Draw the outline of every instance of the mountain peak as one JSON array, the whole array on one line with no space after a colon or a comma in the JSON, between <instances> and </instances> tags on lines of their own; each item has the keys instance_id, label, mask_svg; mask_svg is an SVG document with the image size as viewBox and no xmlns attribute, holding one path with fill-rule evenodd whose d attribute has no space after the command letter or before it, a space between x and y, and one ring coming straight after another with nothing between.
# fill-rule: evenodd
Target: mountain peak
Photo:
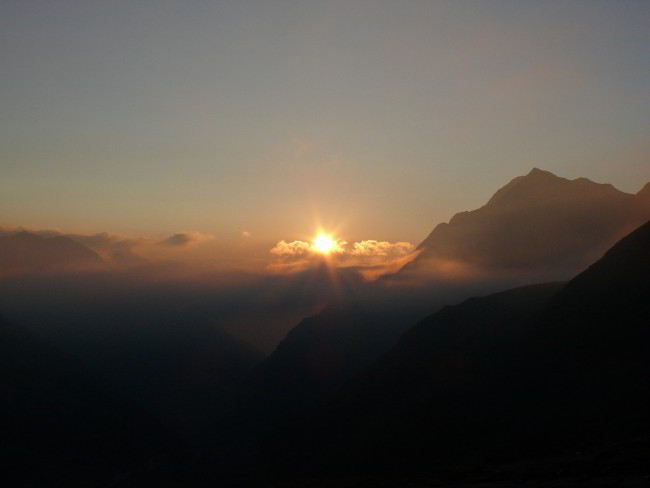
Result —
<instances>
[{"instance_id":1,"label":"mountain peak","mask_svg":"<svg viewBox=\"0 0 650 488\"><path fill-rule=\"evenodd\" d=\"M492 205L496 203L502 203L514 199L526 198L530 191L541 192L546 192L551 187L564 183L569 182L569 180L557 176L550 172L534 167L527 175L516 177L494 194L487 203L487 205Z\"/></svg>"},{"instance_id":2,"label":"mountain peak","mask_svg":"<svg viewBox=\"0 0 650 488\"><path fill-rule=\"evenodd\" d=\"M567 179L534 167L528 174L515 178L496 192L485 205L475 210L458 213L445 225L438 225L417 249L425 249L417 259L421 262L430 257L450 259L482 266L547 270L551 268L576 272L598 257L628 229L634 228L647 220L650 215L650 185L635 196L618 190L609 184L600 184L585 178ZM564 273L553 277L565 278Z\"/></svg>"},{"instance_id":3,"label":"mountain peak","mask_svg":"<svg viewBox=\"0 0 650 488\"><path fill-rule=\"evenodd\" d=\"M531 171L525 176L530 177L547 176L551 176L555 178L560 178L548 171L540 169L536 167L533 167Z\"/></svg>"},{"instance_id":4,"label":"mountain peak","mask_svg":"<svg viewBox=\"0 0 650 488\"><path fill-rule=\"evenodd\" d=\"M527 175L516 177L496 192L486 205L503 204L520 204L534 200L545 200L571 196L570 198L582 197L588 194L592 196L601 195L624 195L610 184L600 184L583 177L577 178L572 180L557 176L550 172L534 167Z\"/></svg>"}]
</instances>

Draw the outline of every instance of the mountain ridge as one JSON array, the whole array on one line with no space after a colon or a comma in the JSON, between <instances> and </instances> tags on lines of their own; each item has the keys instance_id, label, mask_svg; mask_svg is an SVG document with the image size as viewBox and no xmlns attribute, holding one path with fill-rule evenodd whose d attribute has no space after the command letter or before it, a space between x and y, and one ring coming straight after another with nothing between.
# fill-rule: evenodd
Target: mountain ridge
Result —
<instances>
[{"instance_id":1,"label":"mountain ridge","mask_svg":"<svg viewBox=\"0 0 650 488\"><path fill-rule=\"evenodd\" d=\"M650 393L648 389L650 334L647 305L650 296L646 278L650 275L650 221L619 241L596 263L564 285L556 284L526 286L466 301L454 307L446 307L412 327L392 350L323 404L321 412L276 434L265 446L270 466L283 464L288 456L299 456L307 473L321 470L344 473L352 471L383 473L387 470L423 470L436 463L481 463L552 456L634 438L650 431ZM301 446L300 454L290 446Z\"/></svg>"},{"instance_id":2,"label":"mountain ridge","mask_svg":"<svg viewBox=\"0 0 650 488\"><path fill-rule=\"evenodd\" d=\"M554 273L557 279L564 279L581 271L598 258L618 240L650 218L650 185L646 185L636 194L623 193L609 184L599 184L585 178L570 180L534 167L527 175L516 177L497 191L486 204L474 210L456 213L449 221L438 224L417 247L420 252L416 259L401 269L402 275L418 269L436 271L436 260L458 262L484 269L522 270Z\"/></svg>"},{"instance_id":3,"label":"mountain ridge","mask_svg":"<svg viewBox=\"0 0 650 488\"><path fill-rule=\"evenodd\" d=\"M13 273L51 271L65 269L72 269L77 267L102 265L103 261L99 255L89 248L66 236L43 237L27 231L21 231L11 234L0 236L0 273Z\"/></svg>"}]
</instances>

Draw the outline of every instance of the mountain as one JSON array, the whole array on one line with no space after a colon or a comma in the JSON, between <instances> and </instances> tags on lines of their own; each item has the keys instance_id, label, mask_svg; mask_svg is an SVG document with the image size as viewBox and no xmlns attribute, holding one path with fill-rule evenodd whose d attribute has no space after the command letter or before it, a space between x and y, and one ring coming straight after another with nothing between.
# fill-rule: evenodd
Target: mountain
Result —
<instances>
[{"instance_id":1,"label":"mountain","mask_svg":"<svg viewBox=\"0 0 650 488\"><path fill-rule=\"evenodd\" d=\"M102 260L95 252L65 236L43 237L23 231L10 235L0 236L0 274L23 272L34 272L64 269L101 264Z\"/></svg>"},{"instance_id":2,"label":"mountain","mask_svg":"<svg viewBox=\"0 0 650 488\"><path fill-rule=\"evenodd\" d=\"M536 365L531 365L535 380L544 385L553 396L562 395L564 405L551 402L543 407L546 418L565 427L562 436L564 443L572 437L577 439L627 436L650 427L650 306L650 221L628 236L607 252L603 258L575 278L555 296L538 321L538 330L532 357L538 358Z\"/></svg>"},{"instance_id":3,"label":"mountain","mask_svg":"<svg viewBox=\"0 0 650 488\"><path fill-rule=\"evenodd\" d=\"M3 462L0 484L9 487L40 486L64 487L75 486L96 486L139 469L179 449L181 445L161 425L114 392L107 382L88 369L83 363L0 317L0 346L1 422L0 452Z\"/></svg>"},{"instance_id":4,"label":"mountain","mask_svg":"<svg viewBox=\"0 0 650 488\"><path fill-rule=\"evenodd\" d=\"M504 395L511 399L516 392L509 391L517 371L513 364L520 365L524 359L521 354L534 329L534 318L561 288L563 283L550 283L519 288L483 297L469 299L457 306L448 306L423 320L406 332L395 346L372 365L323 402L313 419L298 418L296 422L267 440L265 448L273 463L283 465L287 458L300 457L296 464L303 464L307 470L329 465L339 467L347 462L355 470L374 470L385 464L392 467L408 464L420 465L432 458L459 456L468 447L468 441L487 423L502 423L513 408L504 404ZM301 454L294 453L292 445L301 445Z\"/></svg>"},{"instance_id":5,"label":"mountain","mask_svg":"<svg viewBox=\"0 0 650 488\"><path fill-rule=\"evenodd\" d=\"M440 223L418 247L422 254L407 269L423 268L435 260L461 262L469 265L491 269L556 271L556 276L572 276L597 259L618 240L650 218L650 185L646 185L637 195L624 193L607 184L597 184L585 178L570 180L556 176L549 172L534 168L529 174L516 178L495 193L485 205L478 209L454 215L448 223Z\"/></svg>"},{"instance_id":6,"label":"mountain","mask_svg":"<svg viewBox=\"0 0 650 488\"><path fill-rule=\"evenodd\" d=\"M298 324L268 359L258 365L248 377L241 389L233 393L232 415L225 417L226 430L236 431L239 424L245 428L233 437L248 438L252 445L273 434L274 430L317 408L323 400L370 365L397 342L400 335L417 319L439 307L444 297L452 301L469 296L480 286L490 291L504 287L498 278L485 281L440 282L429 289L406 288L406 294L398 287L364 287L344 299L332 304L321 313ZM546 271L554 266L562 267L563 274L586 267L587 259L601 250L602 246L639 219L650 206L645 204L647 187L636 196L622 193L610 185L600 185L585 179L570 181L534 168L529 175L517 178L496 193L484 208L455 216L449 224L442 224L420 245L421 253L414 267L433 258L462 259L483 266L537 268ZM521 293L526 296L549 297L535 288ZM486 343L479 344L484 354L491 359ZM539 290L558 290L554 284ZM512 247L529 246L517 253ZM455 246L459 248L458 254L451 253ZM530 325L530 320L521 320L522 324ZM502 333L491 329L500 339ZM482 365L481 370L487 373L489 369ZM485 259L471 260L482 255ZM520 297L521 304L529 303Z\"/></svg>"},{"instance_id":7,"label":"mountain","mask_svg":"<svg viewBox=\"0 0 650 488\"><path fill-rule=\"evenodd\" d=\"M291 473L300 465L309 473L379 473L406 471L419 472L447 466L494 463L560 456L611 446L639 438L642 458L625 461L628 473L647 467L650 426L650 330L648 317L650 262L650 221L620 241L598 261L563 287L558 284L536 285L469 300L457 306L445 308L420 322L403 336L400 342L364 373L346 385L309 420L298 420L268 440L264 450L269 466L283 466ZM589 463L579 468L593 473L598 468Z\"/></svg>"},{"instance_id":8,"label":"mountain","mask_svg":"<svg viewBox=\"0 0 650 488\"><path fill-rule=\"evenodd\" d=\"M78 354L104 376L115 390L127 397L144 411L161 421L164 425L187 443L200 447L211 433L209 429L216 412L221 411L229 387L243 377L252 367L263 359L263 354L255 348L232 337L210 321L190 320L180 314L151 318L150 322L143 324L129 324L129 328L117 325L109 332L86 342Z\"/></svg>"},{"instance_id":9,"label":"mountain","mask_svg":"<svg viewBox=\"0 0 650 488\"><path fill-rule=\"evenodd\" d=\"M229 394L230 399L223 415L216 423L213 430L216 443L232 457L249 458L265 437L281 425L316 408L325 397L335 391L346 380L371 363L395 341L397 332L380 334L373 328L374 323L362 309L349 303L333 303L320 313L303 320L293 328L270 356L253 368Z\"/></svg>"},{"instance_id":10,"label":"mountain","mask_svg":"<svg viewBox=\"0 0 650 488\"><path fill-rule=\"evenodd\" d=\"M268 358L258 364L229 392L225 412L215 424L214 435L217 444L228 451L221 456L234 454L236 444L241 450L240 457L249 458L252 452L257 450L266 437L282 429L286 425L315 411L328 396L334 393L346 382L374 363L381 355L392 347L407 328L426 313L441 306L445 300L457 300L476 288L466 284L459 288L438 289L435 297L429 292L415 295L411 289L404 290L376 287L371 283L359 288L347 288L318 314L302 319L286 336Z\"/></svg>"}]
</instances>

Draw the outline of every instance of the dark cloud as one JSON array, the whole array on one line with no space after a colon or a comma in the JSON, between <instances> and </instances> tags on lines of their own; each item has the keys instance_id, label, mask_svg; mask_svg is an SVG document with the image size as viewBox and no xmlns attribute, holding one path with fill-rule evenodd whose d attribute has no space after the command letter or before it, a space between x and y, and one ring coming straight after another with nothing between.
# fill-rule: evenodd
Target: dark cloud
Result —
<instances>
[{"instance_id":1,"label":"dark cloud","mask_svg":"<svg viewBox=\"0 0 650 488\"><path fill-rule=\"evenodd\" d=\"M103 232L92 235L72 234L66 234L66 236L86 246L99 251L121 252L122 253L131 251L131 249L142 242L143 239L129 238L119 235L110 234L106 232Z\"/></svg>"},{"instance_id":2,"label":"dark cloud","mask_svg":"<svg viewBox=\"0 0 650 488\"><path fill-rule=\"evenodd\" d=\"M177 233L159 242L160 245L170 247L183 247L188 245L202 242L213 239L213 236L208 235L195 232L185 232L181 233Z\"/></svg>"},{"instance_id":3,"label":"dark cloud","mask_svg":"<svg viewBox=\"0 0 650 488\"><path fill-rule=\"evenodd\" d=\"M192 242L192 237L187 234L181 233L177 233L167 238L160 242L161 246L162 245L173 247L181 247Z\"/></svg>"}]
</instances>

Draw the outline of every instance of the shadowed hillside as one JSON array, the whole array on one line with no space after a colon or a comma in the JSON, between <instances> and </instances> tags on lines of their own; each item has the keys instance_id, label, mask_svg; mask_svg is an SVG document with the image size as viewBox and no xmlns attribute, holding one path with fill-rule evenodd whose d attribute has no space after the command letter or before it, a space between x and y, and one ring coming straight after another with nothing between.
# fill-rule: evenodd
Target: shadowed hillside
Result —
<instances>
[{"instance_id":1,"label":"shadowed hillside","mask_svg":"<svg viewBox=\"0 0 650 488\"><path fill-rule=\"evenodd\" d=\"M292 473L299 464L309 472L345 473L350 472L382 473L407 469L418 471L450 463L500 462L587 450L643 435L650 425L650 398L648 382L650 375L650 331L648 323L650 260L650 222L617 243L604 257L557 292L558 284L530 286L467 301L457 307L448 307L426 319L405 334L400 343L367 372L345 386L310 422L298 422L268 442L266 451L273 464L287 467Z\"/></svg>"},{"instance_id":2,"label":"shadowed hillside","mask_svg":"<svg viewBox=\"0 0 650 488\"><path fill-rule=\"evenodd\" d=\"M65 487L78 486L97 486L124 475L172 452L182 453L181 446L161 425L118 396L106 381L89 371L83 364L0 317L0 376L2 407L2 434L0 442L0 455L3 461L2 485L14 487L39 486Z\"/></svg>"},{"instance_id":3,"label":"shadowed hillside","mask_svg":"<svg viewBox=\"0 0 650 488\"><path fill-rule=\"evenodd\" d=\"M224 416L215 415L214 444L226 451L224 455L247 460L258 450L264 439L300 418L311 415L329 395L333 394L346 382L371 365L397 342L404 331L427 311L440 307L445 300L459 300L472 290L481 289L481 285L468 284L461 286L444 285L434 294L427 292L409 295L409 290L384 290L368 285L360 289L346 289L337 300L333 300L322 312L302 320L292 329L268 358L258 364L230 390Z\"/></svg>"},{"instance_id":4,"label":"shadowed hillside","mask_svg":"<svg viewBox=\"0 0 650 488\"><path fill-rule=\"evenodd\" d=\"M566 426L560 437L565 442L572 436L576 442L598 441L602 437L625 437L650 428L650 333L650 223L647 223L614 246L603 258L574 279L558 294L544 311L539 321L535 355L538 381L545 384L549 398L562 397L564 404L550 402L544 410L548 420Z\"/></svg>"},{"instance_id":5,"label":"shadowed hillside","mask_svg":"<svg viewBox=\"0 0 650 488\"><path fill-rule=\"evenodd\" d=\"M216 412L221 411L227 390L238 381L256 364L263 359L262 353L245 342L234 339L213 323L195 320L189 321L181 315L171 315L164 318L158 317L153 321L133 330L124 328L104 337L104 344L87 345L88 351L83 358L104 375L116 389L186 441L194 445L202 445L211 434L209 427Z\"/></svg>"},{"instance_id":6,"label":"shadowed hillside","mask_svg":"<svg viewBox=\"0 0 650 488\"><path fill-rule=\"evenodd\" d=\"M271 356L255 367L232 392L226 414L218 423L214 431L215 439L223 445L230 452L233 445L239 445L245 453L256 449L260 440L280 425L315 408L325 396L334 392L342 383L378 357L380 353L393 343L396 332L392 331L383 335L371 332L373 323L366 314L356 307L337 303L316 316L305 319L294 328ZM363 337L371 338L362 342Z\"/></svg>"}]
</instances>

